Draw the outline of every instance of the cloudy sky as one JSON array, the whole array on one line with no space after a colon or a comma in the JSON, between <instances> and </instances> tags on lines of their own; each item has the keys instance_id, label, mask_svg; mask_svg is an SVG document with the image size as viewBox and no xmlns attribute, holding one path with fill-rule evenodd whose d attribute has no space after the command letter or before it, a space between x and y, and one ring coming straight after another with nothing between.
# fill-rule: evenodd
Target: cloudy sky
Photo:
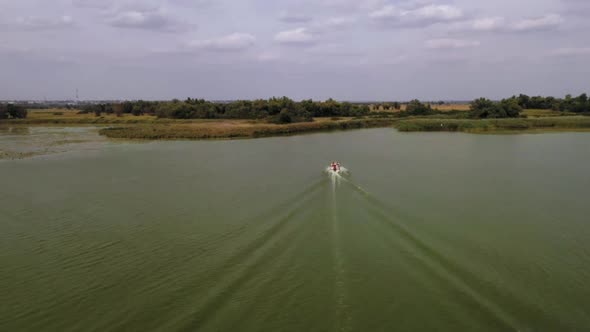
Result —
<instances>
[{"instance_id":1,"label":"cloudy sky","mask_svg":"<svg viewBox=\"0 0 590 332\"><path fill-rule=\"evenodd\" d=\"M551 95L577 94L590 89L590 0L211 0L0 0L0 99L50 99L73 98L77 87L82 99L161 99L195 97L214 99L262 98L285 95L297 99L307 98L322 99L332 97L342 100L407 100L411 98L430 100L464 100L482 96L497 98L519 93Z\"/></svg>"}]
</instances>

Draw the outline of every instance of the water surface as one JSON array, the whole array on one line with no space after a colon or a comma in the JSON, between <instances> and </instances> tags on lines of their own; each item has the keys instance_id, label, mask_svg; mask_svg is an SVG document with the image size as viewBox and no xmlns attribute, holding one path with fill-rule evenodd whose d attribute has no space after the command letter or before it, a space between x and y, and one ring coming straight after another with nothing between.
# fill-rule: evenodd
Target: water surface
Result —
<instances>
[{"instance_id":1,"label":"water surface","mask_svg":"<svg viewBox=\"0 0 590 332\"><path fill-rule=\"evenodd\" d=\"M0 160L0 331L512 331L580 331L590 329L590 231L588 198L590 194L590 133L490 136L442 133L400 134L390 128L241 141L120 143L20 160ZM331 160L339 160L352 172L350 177L335 181L321 172ZM2 143L19 138L0 133Z\"/></svg>"}]
</instances>

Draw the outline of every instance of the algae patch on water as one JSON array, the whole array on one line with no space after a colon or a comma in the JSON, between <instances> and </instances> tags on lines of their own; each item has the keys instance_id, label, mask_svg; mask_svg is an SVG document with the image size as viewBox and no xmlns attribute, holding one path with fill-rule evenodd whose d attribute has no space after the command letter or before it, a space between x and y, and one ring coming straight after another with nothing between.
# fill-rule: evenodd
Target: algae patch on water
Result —
<instances>
[{"instance_id":1,"label":"algae patch on water","mask_svg":"<svg viewBox=\"0 0 590 332\"><path fill-rule=\"evenodd\" d=\"M72 150L93 148L98 144L102 144L107 141L98 134L98 129L94 127L35 127L13 126L0 126L0 160L5 159L21 159L50 154L66 152Z\"/></svg>"}]
</instances>

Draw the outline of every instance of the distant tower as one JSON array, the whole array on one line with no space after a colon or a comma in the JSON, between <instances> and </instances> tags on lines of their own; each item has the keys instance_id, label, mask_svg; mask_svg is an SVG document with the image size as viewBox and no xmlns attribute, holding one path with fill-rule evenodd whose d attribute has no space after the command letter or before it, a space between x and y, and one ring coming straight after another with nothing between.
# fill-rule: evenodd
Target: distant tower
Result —
<instances>
[{"instance_id":1,"label":"distant tower","mask_svg":"<svg viewBox=\"0 0 590 332\"><path fill-rule=\"evenodd\" d=\"M79 92L77 87L76 90L76 103L79 103Z\"/></svg>"}]
</instances>

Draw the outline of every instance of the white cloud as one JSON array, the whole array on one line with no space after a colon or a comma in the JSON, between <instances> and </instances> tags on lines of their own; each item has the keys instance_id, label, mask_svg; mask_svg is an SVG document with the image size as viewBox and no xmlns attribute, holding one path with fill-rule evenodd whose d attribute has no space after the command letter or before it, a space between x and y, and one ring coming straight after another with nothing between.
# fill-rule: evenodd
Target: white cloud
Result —
<instances>
[{"instance_id":1,"label":"white cloud","mask_svg":"<svg viewBox=\"0 0 590 332\"><path fill-rule=\"evenodd\" d=\"M485 32L523 32L545 30L557 28L563 21L562 16L555 14L548 14L544 16L535 18L526 18L518 20L509 21L503 17L486 17L462 22L458 22L453 26L453 30L463 31L461 30Z\"/></svg>"},{"instance_id":2,"label":"white cloud","mask_svg":"<svg viewBox=\"0 0 590 332\"><path fill-rule=\"evenodd\" d=\"M530 31L543 30L557 27L563 22L563 18L559 15L555 14L549 14L541 17L525 19L514 23L510 28L514 31Z\"/></svg>"},{"instance_id":3,"label":"white cloud","mask_svg":"<svg viewBox=\"0 0 590 332\"><path fill-rule=\"evenodd\" d=\"M370 18L382 24L395 26L410 27L414 26L418 27L431 25L437 23L450 22L459 20L464 17L462 10L454 6L448 5L440 5L430 4L410 9L406 9L390 5L385 6L378 10L374 11L369 14Z\"/></svg>"},{"instance_id":4,"label":"white cloud","mask_svg":"<svg viewBox=\"0 0 590 332\"><path fill-rule=\"evenodd\" d=\"M283 44L298 45L307 45L312 44L316 41L313 35L307 28L299 28L291 30L283 31L276 34L274 40L279 43Z\"/></svg>"},{"instance_id":5,"label":"white cloud","mask_svg":"<svg viewBox=\"0 0 590 332\"><path fill-rule=\"evenodd\" d=\"M177 30L180 26L178 22L162 10L150 11L131 10L118 13L107 21L113 27L123 28L142 29L152 30L169 31L169 32Z\"/></svg>"},{"instance_id":6,"label":"white cloud","mask_svg":"<svg viewBox=\"0 0 590 332\"><path fill-rule=\"evenodd\" d=\"M232 34L215 39L199 40L193 41L188 43L188 47L195 49L200 49L214 51L240 51L249 48L255 44L256 39L253 35L246 33L234 33Z\"/></svg>"},{"instance_id":7,"label":"white cloud","mask_svg":"<svg viewBox=\"0 0 590 332\"><path fill-rule=\"evenodd\" d=\"M501 17L490 17L484 18L476 19L471 22L471 29L478 31L494 31L502 29L506 26L505 18Z\"/></svg>"},{"instance_id":8,"label":"white cloud","mask_svg":"<svg viewBox=\"0 0 590 332\"><path fill-rule=\"evenodd\" d=\"M370 17L374 19L394 19L402 15L402 10L392 5L388 5L378 10L374 11L369 14Z\"/></svg>"},{"instance_id":9,"label":"white cloud","mask_svg":"<svg viewBox=\"0 0 590 332\"><path fill-rule=\"evenodd\" d=\"M454 49L463 48L476 47L480 45L479 41L466 40L458 39L433 39L426 41L425 46L430 49Z\"/></svg>"},{"instance_id":10,"label":"white cloud","mask_svg":"<svg viewBox=\"0 0 590 332\"><path fill-rule=\"evenodd\" d=\"M573 48L561 48L557 49L552 52L552 55L561 56L568 56L585 55L589 55L590 57L590 47L575 47Z\"/></svg>"}]
</instances>

